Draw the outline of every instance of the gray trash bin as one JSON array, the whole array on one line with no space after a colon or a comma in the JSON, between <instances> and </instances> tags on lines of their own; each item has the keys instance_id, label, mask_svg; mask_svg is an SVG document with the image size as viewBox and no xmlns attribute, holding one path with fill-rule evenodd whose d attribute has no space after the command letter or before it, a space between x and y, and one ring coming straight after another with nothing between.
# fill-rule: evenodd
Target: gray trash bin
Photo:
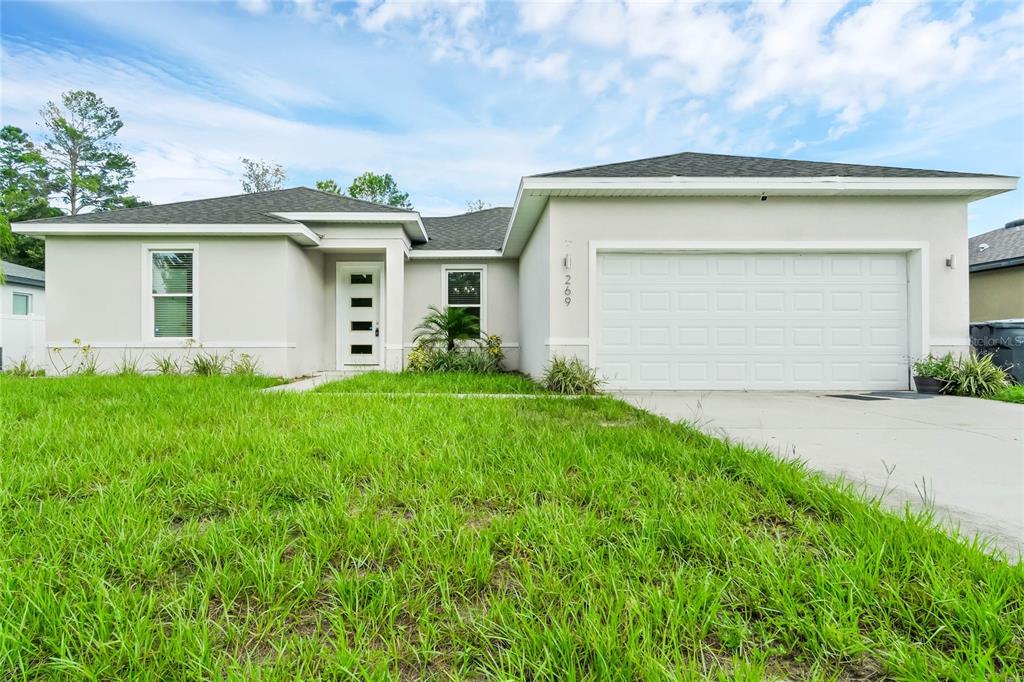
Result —
<instances>
[{"instance_id":1,"label":"gray trash bin","mask_svg":"<svg viewBox=\"0 0 1024 682\"><path fill-rule=\"evenodd\" d=\"M1009 319L970 324L971 343L978 352L992 355L995 362L1009 372L1018 383L1024 383L1024 319Z\"/></svg>"}]
</instances>

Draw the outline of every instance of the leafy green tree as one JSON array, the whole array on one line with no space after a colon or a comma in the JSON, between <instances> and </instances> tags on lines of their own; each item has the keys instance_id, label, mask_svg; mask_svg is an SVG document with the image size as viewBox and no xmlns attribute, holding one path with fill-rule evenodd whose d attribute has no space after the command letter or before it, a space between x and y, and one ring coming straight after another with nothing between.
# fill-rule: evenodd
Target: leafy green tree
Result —
<instances>
[{"instance_id":1,"label":"leafy green tree","mask_svg":"<svg viewBox=\"0 0 1024 682\"><path fill-rule=\"evenodd\" d=\"M77 215L83 208L118 208L118 198L125 197L135 173L135 162L123 152L114 138L123 126L117 110L91 91L76 90L63 93L59 105L51 101L41 110L42 122L48 133L42 148L51 168L51 189L67 204L71 215Z\"/></svg>"},{"instance_id":2,"label":"leafy green tree","mask_svg":"<svg viewBox=\"0 0 1024 682\"><path fill-rule=\"evenodd\" d=\"M14 234L9 225L13 222L60 215L61 211L48 204L48 193L50 174L46 160L25 132L14 126L7 125L0 129L0 256L5 260L27 266L42 269L44 265L44 244L42 240L25 235Z\"/></svg>"},{"instance_id":3,"label":"leafy green tree","mask_svg":"<svg viewBox=\"0 0 1024 682\"><path fill-rule=\"evenodd\" d=\"M341 189L335 180L331 179L324 179L320 180L317 180L315 184L317 190L330 193L341 195L342 193Z\"/></svg>"},{"instance_id":4,"label":"leafy green tree","mask_svg":"<svg viewBox=\"0 0 1024 682\"><path fill-rule=\"evenodd\" d=\"M287 176L283 166L276 163L242 157L241 162L243 166L242 188L244 192L251 193L277 190L281 189Z\"/></svg>"},{"instance_id":5,"label":"leafy green tree","mask_svg":"<svg viewBox=\"0 0 1024 682\"><path fill-rule=\"evenodd\" d=\"M481 343L481 332L478 319L463 308L457 307L450 307L444 310L434 306L429 306L429 313L415 330L414 340L432 346L443 346L450 351L454 349L458 341L470 341L477 344Z\"/></svg>"},{"instance_id":6,"label":"leafy green tree","mask_svg":"<svg viewBox=\"0 0 1024 682\"><path fill-rule=\"evenodd\" d=\"M409 194L400 191L393 177L389 174L379 175L369 171L357 177L353 180L347 192L348 196L355 198L391 206L398 208L411 209L412 205L409 200Z\"/></svg>"},{"instance_id":7,"label":"leafy green tree","mask_svg":"<svg viewBox=\"0 0 1024 682\"><path fill-rule=\"evenodd\" d=\"M103 205L99 210L111 210L125 208L136 208L152 206L152 202L141 199L134 195L127 195L122 197L118 197Z\"/></svg>"}]
</instances>

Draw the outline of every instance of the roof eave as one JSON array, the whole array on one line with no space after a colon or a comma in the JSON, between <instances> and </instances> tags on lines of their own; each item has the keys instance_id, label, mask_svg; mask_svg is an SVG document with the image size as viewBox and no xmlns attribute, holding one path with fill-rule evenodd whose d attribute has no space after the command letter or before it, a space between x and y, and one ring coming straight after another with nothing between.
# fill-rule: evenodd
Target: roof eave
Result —
<instances>
[{"instance_id":1,"label":"roof eave","mask_svg":"<svg viewBox=\"0 0 1024 682\"><path fill-rule=\"evenodd\" d=\"M1007 268L1020 266L1024 266L1024 255L1013 257L988 262L972 264L969 267L969 272L979 272Z\"/></svg>"},{"instance_id":2,"label":"roof eave","mask_svg":"<svg viewBox=\"0 0 1024 682\"><path fill-rule=\"evenodd\" d=\"M301 223L261 224L203 224L157 223L120 224L108 223L33 223L26 222L12 224L13 231L20 234L45 237L50 236L143 236L157 238L170 237L219 236L241 237L250 236L262 237L271 236L287 236L303 246L315 246L320 244L320 238L311 230Z\"/></svg>"},{"instance_id":3,"label":"roof eave","mask_svg":"<svg viewBox=\"0 0 1024 682\"><path fill-rule=\"evenodd\" d=\"M418 212L412 211L368 211L366 212L273 212L268 215L302 223L396 223L401 224L411 240L426 242L429 238Z\"/></svg>"},{"instance_id":4,"label":"roof eave","mask_svg":"<svg viewBox=\"0 0 1024 682\"><path fill-rule=\"evenodd\" d=\"M12 285L26 286L40 288L45 288L45 280L34 279L22 277L5 273L6 280L6 284Z\"/></svg>"},{"instance_id":5,"label":"roof eave","mask_svg":"<svg viewBox=\"0 0 1024 682\"><path fill-rule=\"evenodd\" d=\"M623 178L617 177L546 177L528 176L521 179L502 249L507 255L518 256L550 196L661 197L686 196L759 196L766 193L775 196L938 196L961 197L971 201L1015 190L1020 178L1008 176L926 177L917 178L831 177L650 177Z\"/></svg>"}]
</instances>

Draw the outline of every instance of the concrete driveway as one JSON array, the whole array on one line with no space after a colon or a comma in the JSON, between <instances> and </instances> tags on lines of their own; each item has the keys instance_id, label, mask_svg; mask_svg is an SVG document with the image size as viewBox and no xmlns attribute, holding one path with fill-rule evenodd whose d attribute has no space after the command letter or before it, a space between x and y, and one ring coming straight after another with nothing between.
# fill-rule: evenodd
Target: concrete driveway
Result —
<instances>
[{"instance_id":1,"label":"concrete driveway","mask_svg":"<svg viewBox=\"0 0 1024 682\"><path fill-rule=\"evenodd\" d=\"M941 518L968 533L978 532L1018 558L1024 550L1024 406L985 400L953 397L924 397L914 393L840 394L741 392L625 392L620 397L644 409L676 421L686 421L711 434L766 448L782 456L800 458L812 468L865 485L870 496L886 490L885 502L897 508L909 501L916 506L931 503Z\"/></svg>"}]
</instances>

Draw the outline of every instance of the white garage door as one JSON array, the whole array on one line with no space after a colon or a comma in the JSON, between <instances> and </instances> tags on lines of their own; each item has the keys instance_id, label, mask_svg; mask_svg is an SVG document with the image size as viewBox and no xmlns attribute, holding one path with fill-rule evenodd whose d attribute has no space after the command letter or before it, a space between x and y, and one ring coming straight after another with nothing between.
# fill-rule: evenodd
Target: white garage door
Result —
<instances>
[{"instance_id":1,"label":"white garage door","mask_svg":"<svg viewBox=\"0 0 1024 682\"><path fill-rule=\"evenodd\" d=\"M597 268L595 363L611 387L663 389L908 389L907 257L903 254L869 253L678 253L672 254L600 253Z\"/></svg>"}]
</instances>

